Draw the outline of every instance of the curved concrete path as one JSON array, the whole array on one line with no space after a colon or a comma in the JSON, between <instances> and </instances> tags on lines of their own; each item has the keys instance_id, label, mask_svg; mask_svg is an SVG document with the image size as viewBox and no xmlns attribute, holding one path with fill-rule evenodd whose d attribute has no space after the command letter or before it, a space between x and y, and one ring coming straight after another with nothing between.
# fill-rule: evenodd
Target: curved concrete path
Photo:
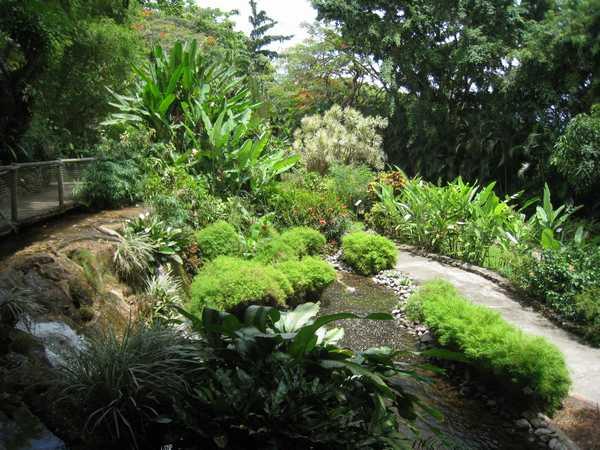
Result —
<instances>
[{"instance_id":1,"label":"curved concrete path","mask_svg":"<svg viewBox=\"0 0 600 450\"><path fill-rule=\"evenodd\" d=\"M580 343L577 337L559 328L540 314L516 301L511 293L480 275L438 262L429 258L412 254L401 250L396 268L412 277L417 284L437 278L446 279L456 286L458 290L474 303L486 306L498 311L505 320L517 326L525 332L544 337L557 346L563 353L573 380L572 390L571 394L593 403L600 403L600 350Z\"/></svg>"}]
</instances>

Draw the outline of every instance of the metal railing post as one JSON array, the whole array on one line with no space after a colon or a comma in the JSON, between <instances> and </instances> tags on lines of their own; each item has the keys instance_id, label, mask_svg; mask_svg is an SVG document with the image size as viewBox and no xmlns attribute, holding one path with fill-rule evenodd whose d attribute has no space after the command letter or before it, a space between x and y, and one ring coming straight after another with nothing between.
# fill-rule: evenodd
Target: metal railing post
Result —
<instances>
[{"instance_id":1,"label":"metal railing post","mask_svg":"<svg viewBox=\"0 0 600 450\"><path fill-rule=\"evenodd\" d=\"M18 221L18 196L17 192L18 186L18 167L15 163L11 167L11 177L10 181L11 201L11 218L12 222L16 224Z\"/></svg>"},{"instance_id":2,"label":"metal railing post","mask_svg":"<svg viewBox=\"0 0 600 450\"><path fill-rule=\"evenodd\" d=\"M62 208L64 207L64 162L61 160L59 160L58 165L58 189L59 207Z\"/></svg>"}]
</instances>

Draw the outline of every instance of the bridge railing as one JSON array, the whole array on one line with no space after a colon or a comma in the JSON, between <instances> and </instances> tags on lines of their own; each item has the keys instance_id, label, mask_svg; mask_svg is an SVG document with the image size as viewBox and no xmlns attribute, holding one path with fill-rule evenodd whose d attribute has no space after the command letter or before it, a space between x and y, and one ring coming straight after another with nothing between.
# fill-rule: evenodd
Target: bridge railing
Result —
<instances>
[{"instance_id":1,"label":"bridge railing","mask_svg":"<svg viewBox=\"0 0 600 450\"><path fill-rule=\"evenodd\" d=\"M53 215L59 214L75 206L77 202L75 197L76 187L81 181L85 170L95 158L82 158L78 159L63 159L51 161L24 163L0 166L0 234L13 230L19 225L34 222Z\"/></svg>"}]
</instances>

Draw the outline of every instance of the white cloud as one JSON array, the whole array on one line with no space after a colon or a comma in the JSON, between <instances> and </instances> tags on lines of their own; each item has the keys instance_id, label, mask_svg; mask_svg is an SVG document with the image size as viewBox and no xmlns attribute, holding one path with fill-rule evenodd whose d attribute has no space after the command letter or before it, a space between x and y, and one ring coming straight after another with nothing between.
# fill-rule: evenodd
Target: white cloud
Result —
<instances>
[{"instance_id":1,"label":"white cloud","mask_svg":"<svg viewBox=\"0 0 600 450\"><path fill-rule=\"evenodd\" d=\"M280 43L273 44L271 47L276 50L281 50L302 41L306 36L306 30L302 27L302 23L306 22L310 23L316 19L317 12L312 6L309 0L257 0L257 5L258 9L265 10L268 16L279 23L271 30L272 34L285 35L295 35L291 40ZM234 19L238 30L249 33L251 27L248 18L250 14L249 0L196 0L197 4L202 7L215 7L227 11L236 9L241 13Z\"/></svg>"}]
</instances>

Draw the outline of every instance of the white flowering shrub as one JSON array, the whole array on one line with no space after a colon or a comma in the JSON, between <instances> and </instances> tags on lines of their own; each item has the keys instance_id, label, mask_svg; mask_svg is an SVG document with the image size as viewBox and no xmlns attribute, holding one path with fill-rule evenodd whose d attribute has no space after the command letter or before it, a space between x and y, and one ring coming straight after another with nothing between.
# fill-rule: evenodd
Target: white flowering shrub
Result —
<instances>
[{"instance_id":1,"label":"white flowering shrub","mask_svg":"<svg viewBox=\"0 0 600 450\"><path fill-rule=\"evenodd\" d=\"M387 127L387 120L378 116L372 117L365 117L358 111L349 107L342 109L339 105L335 105L322 115L305 116L301 122L301 127L294 132L294 150L301 155L302 161L308 170L317 172L325 174L333 163L349 164L365 164L376 169L383 168L385 157L382 147L382 137L379 132Z\"/></svg>"}]
</instances>

